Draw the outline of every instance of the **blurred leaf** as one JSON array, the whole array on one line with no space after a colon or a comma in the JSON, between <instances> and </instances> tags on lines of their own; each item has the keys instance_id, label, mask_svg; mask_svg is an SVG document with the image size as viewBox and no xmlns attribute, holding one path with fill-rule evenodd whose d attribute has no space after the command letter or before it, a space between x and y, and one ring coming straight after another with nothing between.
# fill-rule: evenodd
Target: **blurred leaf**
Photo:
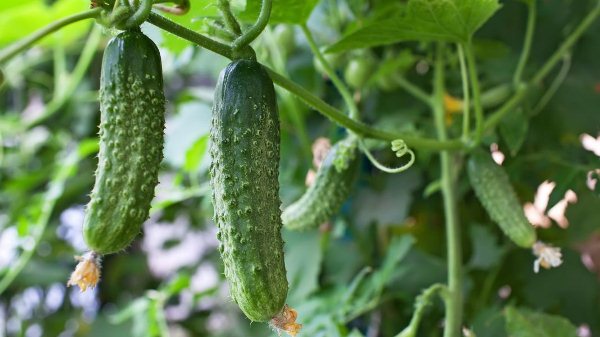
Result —
<instances>
[{"instance_id":1,"label":"blurred leaf","mask_svg":"<svg viewBox=\"0 0 600 337\"><path fill-rule=\"evenodd\" d=\"M152 203L150 214L152 215L172 205L189 199L202 197L210 194L210 187L208 181L196 187L188 188L182 188L178 185L173 189L160 189ZM165 185L159 185L159 188L163 186Z\"/></svg>"},{"instance_id":2,"label":"blurred leaf","mask_svg":"<svg viewBox=\"0 0 600 337\"><path fill-rule=\"evenodd\" d=\"M521 259L518 265L513 265L514 270L519 270L522 278L520 290L523 294L524 304L542 310L552 310L578 324L598 325L600 323L597 319L598 301L600 301L600 291L596 274L587 269L583 264L580 253L567 247L562 247L563 262L560 267L548 270L543 270L536 274L532 270L533 259ZM531 256L528 251L523 256Z\"/></svg>"},{"instance_id":3,"label":"blurred leaf","mask_svg":"<svg viewBox=\"0 0 600 337\"><path fill-rule=\"evenodd\" d=\"M522 109L518 109L509 114L504 118L503 118L499 126L500 133L504 141L507 145L510 151L511 156L515 156L522 146L527 136L529 122Z\"/></svg>"},{"instance_id":4,"label":"blurred leaf","mask_svg":"<svg viewBox=\"0 0 600 337\"><path fill-rule=\"evenodd\" d=\"M376 22L349 34L328 48L328 52L337 52L349 49L364 48L374 46L390 44L405 41L444 41L466 43L471 37L500 7L498 0L409 0L406 13L401 16L394 12L389 19Z\"/></svg>"},{"instance_id":5,"label":"blurred leaf","mask_svg":"<svg viewBox=\"0 0 600 337\"><path fill-rule=\"evenodd\" d=\"M188 149L194 145L200 138L207 135L210 127L211 110L209 106L202 103L193 102L180 105L178 114L168 119L165 132L165 161L175 167L184 167L186 160L186 153L180 149Z\"/></svg>"},{"instance_id":6,"label":"blurred leaf","mask_svg":"<svg viewBox=\"0 0 600 337\"><path fill-rule=\"evenodd\" d=\"M95 337L118 336L127 336L131 335L131 328L132 328L130 324L123 324L115 325L103 314L96 316L93 322L89 332L84 335L87 337ZM72 319L72 317L69 318Z\"/></svg>"},{"instance_id":7,"label":"blurred leaf","mask_svg":"<svg viewBox=\"0 0 600 337\"><path fill-rule=\"evenodd\" d=\"M54 170L52 179L48 184L47 190L38 194L41 198L29 199L37 201L29 205L26 211L19 216L27 221L31 221L31 225L28 228L32 246L22 252L18 259L11 264L9 268L2 276L0 280L0 294L4 292L21 272L30 260L50 220L58 199L61 197L68 179L77 172L78 166L82 158L93 152L94 148L85 144L74 149L58 153L56 161L57 166Z\"/></svg>"},{"instance_id":8,"label":"blurred leaf","mask_svg":"<svg viewBox=\"0 0 600 337\"><path fill-rule=\"evenodd\" d=\"M88 9L88 5L80 0L62 0L51 6L47 6L41 1L2 1L2 5L0 5L0 33L0 47L12 43L57 20L75 13ZM92 19L70 25L54 34L57 38L48 38L41 43L61 43L65 45L77 38L83 36L88 30L84 27L88 27L93 23Z\"/></svg>"},{"instance_id":9,"label":"blurred leaf","mask_svg":"<svg viewBox=\"0 0 600 337\"><path fill-rule=\"evenodd\" d=\"M441 190L441 179L437 179L432 181L425 187L423 194L423 198L427 198Z\"/></svg>"},{"instance_id":10,"label":"blurred leaf","mask_svg":"<svg viewBox=\"0 0 600 337\"><path fill-rule=\"evenodd\" d=\"M307 21L313 9L319 1L317 0L273 0L271 14L269 22L272 24L277 23L281 23L302 24ZM246 8L242 14L241 12L241 17L247 20L255 20L260 12L261 1L246 0Z\"/></svg>"},{"instance_id":11,"label":"blurred leaf","mask_svg":"<svg viewBox=\"0 0 600 337\"><path fill-rule=\"evenodd\" d=\"M497 265L501 260L506 251L506 249L499 244L498 239L488 227L480 225L472 225L470 228L470 236L473 248L472 256L468 264L470 267L478 269L489 269L492 267Z\"/></svg>"},{"instance_id":12,"label":"blurred leaf","mask_svg":"<svg viewBox=\"0 0 600 337\"><path fill-rule=\"evenodd\" d=\"M414 243L414 238L410 236L404 236L400 237L396 236L392 240L388 248L385 259L381 267L376 271L367 276L369 270L365 269L355 279L348 289L343 309L346 317L352 318L374 308L378 303L384 289L392 278L393 273L400 261L405 258Z\"/></svg>"},{"instance_id":13,"label":"blurred leaf","mask_svg":"<svg viewBox=\"0 0 600 337\"><path fill-rule=\"evenodd\" d=\"M163 293L166 298L170 297L179 293L183 290L189 287L191 278L189 274L181 272L174 276L166 285L161 288L161 292Z\"/></svg>"},{"instance_id":14,"label":"blurred leaf","mask_svg":"<svg viewBox=\"0 0 600 337\"><path fill-rule=\"evenodd\" d=\"M321 267L323 257L320 245L320 232L315 230L313 231L301 232L283 231L286 252L285 258L288 280L290 287L289 299L292 303L303 300L318 288L318 279Z\"/></svg>"},{"instance_id":15,"label":"blurred leaf","mask_svg":"<svg viewBox=\"0 0 600 337\"><path fill-rule=\"evenodd\" d=\"M493 337L505 337L507 336L505 328L505 319L501 308L494 306L482 310L478 310L475 316L472 320L471 328L476 336Z\"/></svg>"},{"instance_id":16,"label":"blurred leaf","mask_svg":"<svg viewBox=\"0 0 600 337\"><path fill-rule=\"evenodd\" d=\"M150 300L145 297L141 297L134 300L128 305L116 313L109 316L108 319L112 324L120 324L130 319L135 315L140 312L146 311L150 304Z\"/></svg>"},{"instance_id":17,"label":"blurred leaf","mask_svg":"<svg viewBox=\"0 0 600 337\"><path fill-rule=\"evenodd\" d=\"M445 282L446 278L446 267L444 262L441 258L428 254L417 249L412 249L407 255L400 265L395 269L391 286L394 291L412 297L416 296L425 288L435 283Z\"/></svg>"},{"instance_id":18,"label":"blurred leaf","mask_svg":"<svg viewBox=\"0 0 600 337\"><path fill-rule=\"evenodd\" d=\"M386 178L386 183L381 190L363 189L359 190L353 204L362 206L355 209L356 215L355 220L357 224L367 224L373 222L383 225L388 225L402 222L406 218L412 199L412 191L418 187L420 183L420 179L415 171L408 171L403 174L397 175L391 175Z\"/></svg>"},{"instance_id":19,"label":"blurred leaf","mask_svg":"<svg viewBox=\"0 0 600 337\"><path fill-rule=\"evenodd\" d=\"M19 217L17 221L17 231L19 235L19 237L23 237L27 235L29 231L29 227L30 221L32 219L27 219L23 217Z\"/></svg>"},{"instance_id":20,"label":"blurred leaf","mask_svg":"<svg viewBox=\"0 0 600 337\"><path fill-rule=\"evenodd\" d=\"M379 82L394 76L395 75L401 75L412 67L416 61L416 56L408 49L403 49L400 53L391 55L385 58L378 63L375 73L371 76L370 81L374 83Z\"/></svg>"},{"instance_id":21,"label":"blurred leaf","mask_svg":"<svg viewBox=\"0 0 600 337\"><path fill-rule=\"evenodd\" d=\"M576 328L566 319L562 317L533 311L526 309L518 309L509 305L505 311L507 332L513 337L577 337Z\"/></svg>"},{"instance_id":22,"label":"blurred leaf","mask_svg":"<svg viewBox=\"0 0 600 337\"><path fill-rule=\"evenodd\" d=\"M348 337L364 337L364 336L359 330L355 329L354 329L350 332L351 333L346 336Z\"/></svg>"},{"instance_id":23,"label":"blurred leaf","mask_svg":"<svg viewBox=\"0 0 600 337\"><path fill-rule=\"evenodd\" d=\"M581 170L575 167L566 167L559 170L558 169L555 175L553 175L552 179L556 184L555 188L552 190L547 206L547 210L549 210L565 197L566 192L570 189L578 190L573 186L577 183L574 181L578 178L581 179L582 175Z\"/></svg>"},{"instance_id":24,"label":"blurred leaf","mask_svg":"<svg viewBox=\"0 0 600 337\"><path fill-rule=\"evenodd\" d=\"M208 133L199 138L186 152L185 157L184 170L190 173L194 173L198 168L206 152L209 137Z\"/></svg>"}]
</instances>

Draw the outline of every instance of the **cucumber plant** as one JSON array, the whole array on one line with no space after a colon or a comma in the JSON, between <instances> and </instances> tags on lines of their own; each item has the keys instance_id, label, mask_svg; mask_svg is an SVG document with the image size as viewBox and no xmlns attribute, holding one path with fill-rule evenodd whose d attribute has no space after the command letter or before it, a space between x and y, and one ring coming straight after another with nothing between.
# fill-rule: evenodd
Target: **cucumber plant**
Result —
<instances>
[{"instance_id":1,"label":"cucumber plant","mask_svg":"<svg viewBox=\"0 0 600 337\"><path fill-rule=\"evenodd\" d=\"M417 329L425 308L435 295L443 297L445 308L444 337L456 337L470 334L472 315L464 315L465 308L480 309L464 292L464 276L472 271L463 269L463 230L482 220L479 213L459 214L460 204L471 198L457 199L462 186L471 186L487 214L517 246L529 249L537 256L533 269L558 267L562 263L560 250L537 240L536 232L525 216L520 202L503 168L495 164L481 147L498 134L516 156L519 150L531 152L532 145L523 146L531 116L541 112L569 71L570 51L600 15L600 5L591 9L548 59L537 72L525 69L530 55L536 23L536 1L526 1L528 19L522 51L508 60L519 59L510 82L496 71L481 71L477 59L490 57L481 51L488 47L474 33L501 8L497 0L478 1L430 0L425 7L422 1L410 0L397 6L375 1L335 1L319 7L320 14L332 12L327 21L336 31L330 37L324 29L318 40L341 37L338 41L320 48L311 36L315 23L307 20L317 2L289 1L245 1L245 7L227 0L211 0L206 15L213 25L207 37L151 11L154 9L181 16L190 10L190 0L93 0L90 9L55 22L0 52L0 86L4 70L12 82L15 70L2 64L55 30L92 17L110 29L124 30L107 45L103 61L100 91L101 116L99 160L92 194L85 212L83 235L91 250L82 257L69 282L85 290L99 282L101 256L125 250L140 231L153 198L162 154L165 104L159 52L154 44L138 28L144 21L231 60L217 83L214 99L210 149L211 161L210 180L221 256L233 300L251 321L264 322L293 336L299 332L298 313L288 305L288 291L294 291L297 274L288 283L281 229L310 229L332 217L348 197L358 173L361 151L375 167L363 165L366 184L387 185L375 169L390 173L400 173L416 164L424 177L433 177L426 193L441 192L443 215L435 218L445 221L448 282L431 286L416 301L414 316L397 320L411 323L397 336L440 335L439 331L423 332ZM334 146L316 174L316 180L299 200L281 212L279 194L280 126L274 83L343 128L349 136ZM356 335L363 315L381 302L382 294L387 273L361 273L354 283L340 295L317 288L329 279L331 266L326 259L325 268L311 268L312 293L300 299L306 335ZM261 63L269 59L249 46L269 23L278 25L268 55L279 54L277 73ZM328 102L288 78L297 76L299 67L310 65L313 56L316 79L331 81L333 85L314 85ZM396 168L385 167L369 150L377 143L366 142L366 137L390 143L395 156L408 163ZM294 126L284 128L308 140L304 123L308 113L299 108L284 112ZM0 292L7 288L34 252L23 249L23 259L8 271L0 273ZM411 65L400 72L398 64L385 68L379 60L406 50L411 57ZM370 244L352 218L346 235L363 247ZM533 110L528 110L536 95L561 61L563 66ZM440 211L440 207L415 198L411 212ZM378 225L378 238L405 232ZM321 252L332 253L330 235L322 234ZM489 292L496 281L479 285L475 274L474 289ZM377 263L379 250L369 249L362 257ZM1 151L0 165L15 157ZM292 40L301 29L307 39ZM9 134L2 146L19 138ZM156 297L154 303L166 304L167 298ZM362 302L362 293L377 294ZM392 323L381 334L392 335ZM60 70L63 62L58 58L53 66ZM390 109L407 113L392 117ZM325 296L332 305L322 310ZM578 165L576 172L589 169L587 165ZM309 310L324 315L314 319ZM446 118L445 112L453 112L455 119ZM312 85L309 77L303 77L304 84ZM511 133L514 129L519 139L511 139ZM2 117L2 132L8 129ZM388 19L381 14L393 11ZM361 120L374 121L374 127ZM313 55L306 53L306 42Z\"/></svg>"}]
</instances>

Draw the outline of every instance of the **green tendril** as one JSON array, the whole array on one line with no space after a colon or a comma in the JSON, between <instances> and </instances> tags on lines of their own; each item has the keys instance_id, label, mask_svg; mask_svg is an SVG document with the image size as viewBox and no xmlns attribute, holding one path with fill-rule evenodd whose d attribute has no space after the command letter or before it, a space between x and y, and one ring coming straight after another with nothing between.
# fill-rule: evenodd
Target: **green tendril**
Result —
<instances>
[{"instance_id":1,"label":"green tendril","mask_svg":"<svg viewBox=\"0 0 600 337\"><path fill-rule=\"evenodd\" d=\"M107 27L115 27L121 30L131 29L139 26L150 17L153 4L153 0L142 0L132 4L126 1L125 4L121 4L121 1L116 1L110 10L105 5L99 19L99 23Z\"/></svg>"},{"instance_id":2,"label":"green tendril","mask_svg":"<svg viewBox=\"0 0 600 337\"><path fill-rule=\"evenodd\" d=\"M411 155L409 161L405 164L399 167L393 168L388 167L382 164L376 159L374 157L368 149L361 138L359 138L359 143L361 148L371 163L380 170L384 172L394 174L403 172L410 168L414 163L416 157L414 153L406 144L404 140L400 139L393 140L391 143L391 148L395 153L398 158L404 157L407 154Z\"/></svg>"}]
</instances>

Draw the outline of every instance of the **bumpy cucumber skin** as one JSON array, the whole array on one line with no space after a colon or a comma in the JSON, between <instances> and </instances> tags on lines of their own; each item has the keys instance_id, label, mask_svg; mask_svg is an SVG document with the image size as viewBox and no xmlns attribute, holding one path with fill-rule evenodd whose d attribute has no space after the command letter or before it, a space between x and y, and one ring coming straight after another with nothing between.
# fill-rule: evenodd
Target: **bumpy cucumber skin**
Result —
<instances>
[{"instance_id":1,"label":"bumpy cucumber skin","mask_svg":"<svg viewBox=\"0 0 600 337\"><path fill-rule=\"evenodd\" d=\"M225 268L225 276L229 281L231 296L251 321L268 321L281 312L287 296L288 286L284 261L278 175L280 152L280 129L276 98L272 81L262 66L254 60L238 60L231 63L222 71L216 87L213 108L210 151L212 160L210 171L216 222L219 229L220 250Z\"/></svg>"},{"instance_id":2,"label":"bumpy cucumber skin","mask_svg":"<svg viewBox=\"0 0 600 337\"><path fill-rule=\"evenodd\" d=\"M531 248L536 241L536 235L534 227L531 225L525 216L522 206L518 199L514 190L504 169L493 161L490 155L478 149L470 156L467 167L469 179L474 190L479 200L482 204L493 221L497 223L506 235L516 244L524 248Z\"/></svg>"},{"instance_id":3,"label":"bumpy cucumber skin","mask_svg":"<svg viewBox=\"0 0 600 337\"><path fill-rule=\"evenodd\" d=\"M356 177L360 161L359 157L356 153L357 141L355 137L350 137L336 143L327 154L318 171L314 182L298 200L290 205L283 211L282 220L285 227L291 230L305 230L317 227L329 219L338 212L341 206L350 195L354 181ZM336 159L340 156L344 148L349 149L351 152L344 168L340 169L335 164Z\"/></svg>"},{"instance_id":4,"label":"bumpy cucumber skin","mask_svg":"<svg viewBox=\"0 0 600 337\"><path fill-rule=\"evenodd\" d=\"M124 32L111 40L105 50L103 58L100 85L100 107L101 111L99 159L95 183L85 215L83 232L85 240L90 249L100 254L114 253L126 248L140 232L143 222L148 218L150 206L158 180L158 170L163 156L165 100L164 96L161 61L158 47L138 29Z\"/></svg>"}]
</instances>

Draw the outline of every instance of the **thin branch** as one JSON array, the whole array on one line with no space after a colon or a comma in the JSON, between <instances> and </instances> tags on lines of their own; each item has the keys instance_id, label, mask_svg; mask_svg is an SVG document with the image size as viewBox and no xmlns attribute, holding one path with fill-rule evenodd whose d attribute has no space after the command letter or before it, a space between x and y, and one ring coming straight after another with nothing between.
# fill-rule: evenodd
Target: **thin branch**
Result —
<instances>
[{"instance_id":1,"label":"thin branch","mask_svg":"<svg viewBox=\"0 0 600 337\"><path fill-rule=\"evenodd\" d=\"M538 2L534 0L527 3L528 9L528 17L525 37L523 47L517 67L514 74L513 83L516 87L519 85L522 79L523 72L527 63L529 57L534 35L537 12L536 7L536 2Z\"/></svg>"},{"instance_id":2,"label":"thin branch","mask_svg":"<svg viewBox=\"0 0 600 337\"><path fill-rule=\"evenodd\" d=\"M102 10L101 8L96 8L78 13L64 18L54 22L11 45L0 51L0 65L34 44L46 36L61 29L62 28L76 22L84 20L98 17Z\"/></svg>"},{"instance_id":3,"label":"thin branch","mask_svg":"<svg viewBox=\"0 0 600 337\"><path fill-rule=\"evenodd\" d=\"M151 13L148 19L148 22L171 33L196 44L202 47L224 56L232 60L232 51L230 47L222 43L213 40L205 36L195 32L187 28L177 24L170 20L162 16L155 13Z\"/></svg>"}]
</instances>

